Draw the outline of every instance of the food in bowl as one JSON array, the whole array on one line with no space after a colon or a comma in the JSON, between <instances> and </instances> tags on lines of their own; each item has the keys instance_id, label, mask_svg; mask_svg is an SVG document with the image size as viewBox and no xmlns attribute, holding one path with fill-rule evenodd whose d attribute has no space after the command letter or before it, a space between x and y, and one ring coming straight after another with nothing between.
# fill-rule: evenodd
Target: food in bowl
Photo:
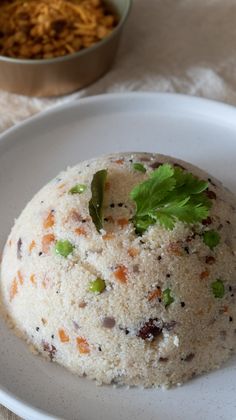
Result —
<instances>
[{"instance_id":1,"label":"food in bowl","mask_svg":"<svg viewBox=\"0 0 236 420\"><path fill-rule=\"evenodd\" d=\"M95 44L109 35L118 23L118 15L102 0L28 0L24 1L20 0L3 0L0 5L0 55L14 58L29 59L47 59L72 54Z\"/></svg>"},{"instance_id":2,"label":"food in bowl","mask_svg":"<svg viewBox=\"0 0 236 420\"><path fill-rule=\"evenodd\" d=\"M102 383L168 387L186 381L194 376L219 367L236 350L236 266L235 254L236 240L235 197L221 183L193 165L164 155L144 153L123 153L102 157L81 163L61 173L38 193L25 208L12 229L4 250L1 273L1 298L3 312L14 330L39 352L50 360L55 361L81 376L85 375Z\"/></svg>"}]
</instances>

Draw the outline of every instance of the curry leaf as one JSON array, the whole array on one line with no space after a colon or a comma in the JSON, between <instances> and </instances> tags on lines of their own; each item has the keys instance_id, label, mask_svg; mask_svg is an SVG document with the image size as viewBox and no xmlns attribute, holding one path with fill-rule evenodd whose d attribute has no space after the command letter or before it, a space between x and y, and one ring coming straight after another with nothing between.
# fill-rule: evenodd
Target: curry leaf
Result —
<instances>
[{"instance_id":1,"label":"curry leaf","mask_svg":"<svg viewBox=\"0 0 236 420\"><path fill-rule=\"evenodd\" d=\"M91 190L92 196L89 202L89 213L98 232L103 228L103 208L104 196L105 184L107 176L107 170L103 169L95 173L92 180L91 185Z\"/></svg>"}]
</instances>

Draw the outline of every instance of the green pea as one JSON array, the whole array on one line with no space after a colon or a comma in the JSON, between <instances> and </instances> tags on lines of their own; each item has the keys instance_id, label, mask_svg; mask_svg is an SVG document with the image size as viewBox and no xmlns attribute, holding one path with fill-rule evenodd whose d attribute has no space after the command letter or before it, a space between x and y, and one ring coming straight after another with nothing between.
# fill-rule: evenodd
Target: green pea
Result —
<instances>
[{"instance_id":1,"label":"green pea","mask_svg":"<svg viewBox=\"0 0 236 420\"><path fill-rule=\"evenodd\" d=\"M74 246L67 240L60 240L56 242L55 246L55 250L56 254L58 254L66 258L67 256L73 252Z\"/></svg>"},{"instance_id":2,"label":"green pea","mask_svg":"<svg viewBox=\"0 0 236 420\"><path fill-rule=\"evenodd\" d=\"M169 306L170 304L174 302L174 298L171 296L171 292L170 288L165 289L162 293L162 300L165 306Z\"/></svg>"},{"instance_id":3,"label":"green pea","mask_svg":"<svg viewBox=\"0 0 236 420\"><path fill-rule=\"evenodd\" d=\"M82 194L87 188L87 186L83 184L76 184L76 185L72 187L69 191L69 194Z\"/></svg>"},{"instance_id":4,"label":"green pea","mask_svg":"<svg viewBox=\"0 0 236 420\"><path fill-rule=\"evenodd\" d=\"M101 293L105 290L106 286L106 284L104 280L100 278L98 278L94 281L91 281L89 284L89 291L95 293Z\"/></svg>"},{"instance_id":5,"label":"green pea","mask_svg":"<svg viewBox=\"0 0 236 420\"><path fill-rule=\"evenodd\" d=\"M133 169L134 169L140 172L145 173L146 171L146 169L143 164L136 162L138 163L133 163Z\"/></svg>"},{"instance_id":6,"label":"green pea","mask_svg":"<svg viewBox=\"0 0 236 420\"><path fill-rule=\"evenodd\" d=\"M203 237L203 241L211 250L218 245L220 241L220 237L219 233L214 230L211 230L204 232Z\"/></svg>"},{"instance_id":7,"label":"green pea","mask_svg":"<svg viewBox=\"0 0 236 420\"><path fill-rule=\"evenodd\" d=\"M222 280L218 279L215 282L211 283L212 292L213 292L215 298L223 298L225 293L225 288Z\"/></svg>"}]
</instances>

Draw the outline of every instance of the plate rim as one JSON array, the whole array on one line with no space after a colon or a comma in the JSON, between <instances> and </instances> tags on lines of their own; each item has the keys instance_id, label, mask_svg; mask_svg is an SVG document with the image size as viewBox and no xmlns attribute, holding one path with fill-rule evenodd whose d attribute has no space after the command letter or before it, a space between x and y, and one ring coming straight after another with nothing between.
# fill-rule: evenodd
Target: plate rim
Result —
<instances>
[{"instance_id":1,"label":"plate rim","mask_svg":"<svg viewBox=\"0 0 236 420\"><path fill-rule=\"evenodd\" d=\"M49 109L40 112L28 118L5 130L0 136L0 154L3 143L11 141L11 136L29 126L33 126L34 124L42 121L46 118L52 117L69 109L80 108L87 105L95 105L99 103L119 101L127 99L131 99L135 101L154 99L158 101L166 101L175 108L178 103L188 110L188 114L208 117L212 115L220 121L225 122L230 125L236 126L236 107L228 104L196 96L186 95L178 93L169 93L149 92L141 91L143 92L108 93L71 100L63 104L55 105ZM35 420L63 420L62 418L56 417L47 412L36 407L16 396L12 392L5 389L0 382L0 403L11 411L20 416L24 415L26 419ZM161 113L158 109L155 111Z\"/></svg>"},{"instance_id":2,"label":"plate rim","mask_svg":"<svg viewBox=\"0 0 236 420\"><path fill-rule=\"evenodd\" d=\"M15 414L21 417L24 416L23 419L28 420L65 420L62 418L56 417L51 415L45 411L35 407L31 404L28 403L14 395L13 393L5 389L0 385L0 403L4 407L11 411ZM5 399L3 404L2 399Z\"/></svg>"},{"instance_id":3,"label":"plate rim","mask_svg":"<svg viewBox=\"0 0 236 420\"><path fill-rule=\"evenodd\" d=\"M128 99L138 100L139 99L152 99L154 98L165 101L168 97L169 103L177 101L186 106L199 106L200 112L191 112L194 114L204 116L202 115L208 116L213 111L217 112L219 118L224 121L229 119L233 123L231 118L236 116L236 106L231 105L226 103L198 96L188 95L179 93L161 92L136 91L132 92L127 92L107 93L72 99L65 103L53 105L53 106L37 113L19 122L0 133L0 144L8 137L19 130L42 120L46 117L54 115L68 109L84 106L101 102L117 101ZM229 117L231 113L233 117Z\"/></svg>"}]
</instances>

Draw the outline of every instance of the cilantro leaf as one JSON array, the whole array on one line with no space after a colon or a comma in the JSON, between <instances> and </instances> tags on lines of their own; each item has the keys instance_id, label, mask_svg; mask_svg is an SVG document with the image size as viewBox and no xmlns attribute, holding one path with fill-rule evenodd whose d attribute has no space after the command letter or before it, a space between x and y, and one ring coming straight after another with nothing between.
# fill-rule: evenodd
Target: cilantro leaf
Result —
<instances>
[{"instance_id":1,"label":"cilantro leaf","mask_svg":"<svg viewBox=\"0 0 236 420\"><path fill-rule=\"evenodd\" d=\"M198 194L204 191L208 186L208 182L201 180L196 177L191 173L186 171L184 171L180 168L176 167L174 170L174 175L176 180L176 184L177 188L183 187L186 194L188 193L193 194Z\"/></svg>"},{"instance_id":2,"label":"cilantro leaf","mask_svg":"<svg viewBox=\"0 0 236 420\"><path fill-rule=\"evenodd\" d=\"M173 178L174 171L170 165L166 164L161 166L156 170L152 173L151 178L136 186L131 192L131 197L136 203L137 209L136 214L139 218L143 216L148 216L150 209L155 209L158 205L161 199L164 199L168 193L174 189L175 185L175 181ZM157 196L156 191L159 191Z\"/></svg>"},{"instance_id":3,"label":"cilantro leaf","mask_svg":"<svg viewBox=\"0 0 236 420\"><path fill-rule=\"evenodd\" d=\"M192 173L185 171L180 168L176 168L169 164L162 164L159 168L152 172L149 179L134 187L130 194L131 198L136 202L136 212L133 221L137 233L142 235L149 226L159 222L164 228L172 230L177 220L189 224L193 224L199 222L208 216L212 203L204 192L208 188L208 183L195 177Z\"/></svg>"},{"instance_id":4,"label":"cilantro leaf","mask_svg":"<svg viewBox=\"0 0 236 420\"><path fill-rule=\"evenodd\" d=\"M107 176L107 170L100 170L94 174L91 185L91 188L92 196L89 202L89 213L95 225L98 232L102 229L103 225L103 206L104 194L105 184Z\"/></svg>"},{"instance_id":5,"label":"cilantro leaf","mask_svg":"<svg viewBox=\"0 0 236 420\"><path fill-rule=\"evenodd\" d=\"M176 218L180 221L184 222L189 224L199 222L208 216L208 211L206 207L201 205L192 205L190 201L191 200L183 200L182 202L178 202L170 203L170 205L165 205L167 206L156 211L156 217L157 219L161 217L163 215L168 216L174 220L174 223Z\"/></svg>"},{"instance_id":6,"label":"cilantro leaf","mask_svg":"<svg viewBox=\"0 0 236 420\"><path fill-rule=\"evenodd\" d=\"M149 226L154 224L156 223L156 219L149 216L141 218L137 217L136 219L136 216L133 220L135 227L135 229L137 234L141 235L147 230Z\"/></svg>"}]
</instances>

